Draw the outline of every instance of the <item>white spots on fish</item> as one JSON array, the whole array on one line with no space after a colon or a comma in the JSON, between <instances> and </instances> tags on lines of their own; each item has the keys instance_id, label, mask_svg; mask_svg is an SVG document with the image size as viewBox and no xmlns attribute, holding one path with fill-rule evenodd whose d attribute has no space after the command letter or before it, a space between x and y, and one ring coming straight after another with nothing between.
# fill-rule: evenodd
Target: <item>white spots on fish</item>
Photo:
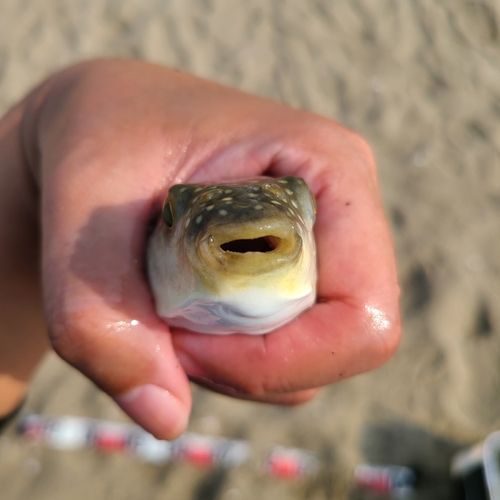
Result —
<instances>
[{"instance_id":1,"label":"white spots on fish","mask_svg":"<svg viewBox=\"0 0 500 500\"><path fill-rule=\"evenodd\" d=\"M180 187L179 193L185 192L184 191L188 188L186 187L182 187L181 189Z\"/></svg>"},{"instance_id":2,"label":"white spots on fish","mask_svg":"<svg viewBox=\"0 0 500 500\"><path fill-rule=\"evenodd\" d=\"M222 198L221 201L228 202L230 202L234 199L231 197L224 197L226 198Z\"/></svg>"},{"instance_id":3,"label":"white spots on fish","mask_svg":"<svg viewBox=\"0 0 500 500\"><path fill-rule=\"evenodd\" d=\"M294 208L298 209L298 205L296 201L294 200L292 200L291 203L292 204Z\"/></svg>"},{"instance_id":4,"label":"white spots on fish","mask_svg":"<svg viewBox=\"0 0 500 500\"><path fill-rule=\"evenodd\" d=\"M186 220L185 224L185 228L188 228L189 225L191 220L191 217L188 217Z\"/></svg>"},{"instance_id":5,"label":"white spots on fish","mask_svg":"<svg viewBox=\"0 0 500 500\"><path fill-rule=\"evenodd\" d=\"M261 210L263 209L263 205L259 204L257 205L255 205L254 208L256 210Z\"/></svg>"},{"instance_id":6,"label":"white spots on fish","mask_svg":"<svg viewBox=\"0 0 500 500\"><path fill-rule=\"evenodd\" d=\"M234 191L231 189L227 189L223 191L225 192L223 193L228 194L230 194Z\"/></svg>"},{"instance_id":7,"label":"white spots on fish","mask_svg":"<svg viewBox=\"0 0 500 500\"><path fill-rule=\"evenodd\" d=\"M281 184L288 184L288 181L284 179L279 179L277 182Z\"/></svg>"},{"instance_id":8,"label":"white spots on fish","mask_svg":"<svg viewBox=\"0 0 500 500\"><path fill-rule=\"evenodd\" d=\"M254 198L258 197L258 195L254 193L249 193L245 196L251 197L249 198Z\"/></svg>"},{"instance_id":9,"label":"white spots on fish","mask_svg":"<svg viewBox=\"0 0 500 500\"><path fill-rule=\"evenodd\" d=\"M199 187L195 189L194 192L195 193L196 193L200 192L203 188L204 187Z\"/></svg>"},{"instance_id":10,"label":"white spots on fish","mask_svg":"<svg viewBox=\"0 0 500 500\"><path fill-rule=\"evenodd\" d=\"M202 221L203 217L204 216L200 215L196 218L195 222L198 224Z\"/></svg>"},{"instance_id":11,"label":"white spots on fish","mask_svg":"<svg viewBox=\"0 0 500 500\"><path fill-rule=\"evenodd\" d=\"M276 205L281 206L281 203L280 202L275 200L271 200L271 202L269 203Z\"/></svg>"},{"instance_id":12,"label":"white spots on fish","mask_svg":"<svg viewBox=\"0 0 500 500\"><path fill-rule=\"evenodd\" d=\"M224 216L228 214L228 212L227 211L222 209L223 210L219 210L219 214L222 216Z\"/></svg>"},{"instance_id":13,"label":"white spots on fish","mask_svg":"<svg viewBox=\"0 0 500 500\"><path fill-rule=\"evenodd\" d=\"M206 207L206 211L211 211L214 207L216 205L208 205L210 206Z\"/></svg>"},{"instance_id":14,"label":"white spots on fish","mask_svg":"<svg viewBox=\"0 0 500 500\"><path fill-rule=\"evenodd\" d=\"M211 190L207 191L200 196L200 201L203 202L208 202L213 199L220 195L222 193L222 189L216 188Z\"/></svg>"},{"instance_id":15,"label":"white spots on fish","mask_svg":"<svg viewBox=\"0 0 500 500\"><path fill-rule=\"evenodd\" d=\"M285 192L290 196L294 195L293 194L293 191L287 188L286 187Z\"/></svg>"}]
</instances>

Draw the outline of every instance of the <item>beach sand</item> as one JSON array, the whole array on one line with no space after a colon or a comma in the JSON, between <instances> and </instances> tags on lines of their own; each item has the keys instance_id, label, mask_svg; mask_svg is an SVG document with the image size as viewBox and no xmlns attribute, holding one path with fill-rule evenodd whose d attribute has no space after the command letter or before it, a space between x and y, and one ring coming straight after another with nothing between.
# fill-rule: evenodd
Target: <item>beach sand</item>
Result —
<instances>
[{"instance_id":1,"label":"beach sand","mask_svg":"<svg viewBox=\"0 0 500 500\"><path fill-rule=\"evenodd\" d=\"M5 500L195 499L199 500L368 499L352 487L353 466L364 461L418 465L423 479L416 499L450 499L449 458L458 449L500 427L500 239L500 4L492 0L408 1L330 0L169 0L0 0L0 108L2 112L53 71L86 58L115 56L134 57L173 66L215 81L327 116L361 133L371 143L378 162L384 205L393 230L401 285L404 337L396 356L382 368L323 389L315 401L294 409L240 402L196 388L190 431L248 439L254 451L250 463L235 470L199 469L179 462L162 467L143 464L128 455L101 456L90 450L58 451L30 444L15 435L13 425L0 441L0 499ZM35 376L25 411L54 415L78 415L126 422L122 413L85 378L51 354ZM273 444L310 449L318 453L323 465L318 477L286 482L264 475L261 460Z\"/></svg>"}]
</instances>

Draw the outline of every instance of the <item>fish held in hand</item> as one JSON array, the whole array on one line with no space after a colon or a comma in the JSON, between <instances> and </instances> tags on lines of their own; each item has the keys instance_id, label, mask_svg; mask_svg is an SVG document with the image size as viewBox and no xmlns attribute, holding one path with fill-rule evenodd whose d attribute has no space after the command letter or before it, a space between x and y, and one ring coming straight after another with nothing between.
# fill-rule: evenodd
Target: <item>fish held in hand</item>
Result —
<instances>
[{"instance_id":1,"label":"fish held in hand","mask_svg":"<svg viewBox=\"0 0 500 500\"><path fill-rule=\"evenodd\" d=\"M313 230L316 207L314 198L303 179L289 176L281 179L264 178L242 182L221 183L212 185L182 184L172 186L165 201L162 214L150 239L147 254L147 271L156 304L157 313L171 325L203 333L227 334L232 333L263 334L278 328L290 321L315 303L317 273L316 254Z\"/></svg>"}]
</instances>

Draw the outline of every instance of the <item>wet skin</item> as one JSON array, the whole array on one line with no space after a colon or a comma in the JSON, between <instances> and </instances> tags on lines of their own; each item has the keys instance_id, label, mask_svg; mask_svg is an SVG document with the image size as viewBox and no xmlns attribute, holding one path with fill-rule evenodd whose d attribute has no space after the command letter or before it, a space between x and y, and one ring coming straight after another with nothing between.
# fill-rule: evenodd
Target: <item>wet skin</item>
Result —
<instances>
[{"instance_id":1,"label":"wet skin","mask_svg":"<svg viewBox=\"0 0 500 500\"><path fill-rule=\"evenodd\" d=\"M313 397L319 387L378 366L392 356L400 337L397 282L392 244L380 201L374 161L368 146L359 136L329 120L157 66L139 62L115 60L86 63L66 70L50 79L0 122L0 163L1 167L0 238L4 244L0 261L4 278L1 282L3 324L0 333L0 413L15 405L24 393L31 372L48 345L47 336L56 352L110 394L131 417L157 436L171 439L185 429L192 401L188 377L214 390L237 397L284 404L297 404ZM144 271L147 228L152 218L159 213L169 187L179 183L200 183L244 179L264 175L276 178L291 175L305 179L317 201L316 237L319 271L317 303L297 319L268 335L203 335L168 327L157 315ZM37 272L41 256L41 282Z\"/></svg>"}]
</instances>

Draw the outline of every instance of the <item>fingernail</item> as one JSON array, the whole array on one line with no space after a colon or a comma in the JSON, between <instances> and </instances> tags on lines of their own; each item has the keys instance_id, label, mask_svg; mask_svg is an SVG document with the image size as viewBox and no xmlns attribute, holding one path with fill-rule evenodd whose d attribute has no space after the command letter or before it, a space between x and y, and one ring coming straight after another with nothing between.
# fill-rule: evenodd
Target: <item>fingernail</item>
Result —
<instances>
[{"instance_id":1,"label":"fingernail","mask_svg":"<svg viewBox=\"0 0 500 500\"><path fill-rule=\"evenodd\" d=\"M146 384L115 398L116 403L137 423L149 432L159 439L173 439L179 436L186 428L189 415L188 409L180 400L175 397L167 390L155 385L150 384Z\"/></svg>"}]
</instances>

